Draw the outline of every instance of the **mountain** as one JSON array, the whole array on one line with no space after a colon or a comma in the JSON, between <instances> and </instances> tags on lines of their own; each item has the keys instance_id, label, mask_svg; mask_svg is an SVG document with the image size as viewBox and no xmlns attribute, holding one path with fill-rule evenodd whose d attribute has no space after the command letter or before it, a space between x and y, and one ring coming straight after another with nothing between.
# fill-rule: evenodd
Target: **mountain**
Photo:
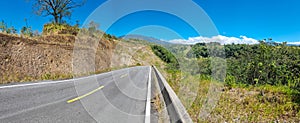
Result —
<instances>
[{"instance_id":1,"label":"mountain","mask_svg":"<svg viewBox=\"0 0 300 123\"><path fill-rule=\"evenodd\" d=\"M163 41L155 38L141 35L131 34L129 35L122 36L119 38L126 39L126 40L133 39L144 40L152 43L164 45L167 45L172 44L166 41Z\"/></svg>"}]
</instances>

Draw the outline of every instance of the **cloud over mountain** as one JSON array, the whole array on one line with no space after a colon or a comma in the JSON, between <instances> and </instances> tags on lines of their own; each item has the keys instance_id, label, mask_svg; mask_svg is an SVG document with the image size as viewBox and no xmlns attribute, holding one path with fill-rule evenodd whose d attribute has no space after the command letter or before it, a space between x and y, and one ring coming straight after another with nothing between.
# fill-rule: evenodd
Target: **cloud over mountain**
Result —
<instances>
[{"instance_id":1,"label":"cloud over mountain","mask_svg":"<svg viewBox=\"0 0 300 123\"><path fill-rule=\"evenodd\" d=\"M300 45L300 42L289 42L286 44L293 45Z\"/></svg>"},{"instance_id":2,"label":"cloud over mountain","mask_svg":"<svg viewBox=\"0 0 300 123\"><path fill-rule=\"evenodd\" d=\"M218 42L222 44L233 44L231 43L238 44L257 44L259 43L258 40L251 38L249 38L245 36L240 36L239 38L235 37L228 37L220 35L217 36L209 37L198 36L200 37L192 37L186 40L187 39L176 39L168 41L171 43L182 44L188 44L205 43L214 42Z\"/></svg>"}]
</instances>

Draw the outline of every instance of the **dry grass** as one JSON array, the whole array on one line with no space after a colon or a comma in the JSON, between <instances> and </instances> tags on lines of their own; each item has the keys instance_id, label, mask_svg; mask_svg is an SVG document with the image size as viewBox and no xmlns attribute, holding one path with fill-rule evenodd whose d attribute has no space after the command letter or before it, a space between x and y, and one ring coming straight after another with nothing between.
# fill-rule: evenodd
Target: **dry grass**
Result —
<instances>
[{"instance_id":1,"label":"dry grass","mask_svg":"<svg viewBox=\"0 0 300 123\"><path fill-rule=\"evenodd\" d=\"M257 87L248 87L242 86L228 87L220 85L220 83L210 80L209 77L199 76L183 75L186 77L182 77L182 73L178 73L170 72L168 77L168 81L179 97L187 109L190 115L194 122L200 122L198 123L207 122L207 123L214 122L300 122L300 105L297 101L300 97L296 97L292 94L300 93L289 90L288 88L282 87L265 85ZM203 114L203 108L208 108L203 106L208 99L215 97L208 94L209 88L213 86L220 87L220 97L217 102L215 106L211 111L207 117L203 117L202 112ZM198 87L197 91L194 87L196 86ZM179 77L184 78L180 80Z\"/></svg>"}]
</instances>

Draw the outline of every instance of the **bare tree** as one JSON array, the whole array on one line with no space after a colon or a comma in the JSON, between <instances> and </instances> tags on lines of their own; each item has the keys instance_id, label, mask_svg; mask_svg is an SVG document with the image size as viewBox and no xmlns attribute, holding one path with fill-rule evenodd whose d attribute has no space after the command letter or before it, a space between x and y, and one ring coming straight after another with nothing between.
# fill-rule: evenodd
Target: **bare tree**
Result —
<instances>
[{"instance_id":1,"label":"bare tree","mask_svg":"<svg viewBox=\"0 0 300 123\"><path fill-rule=\"evenodd\" d=\"M52 16L54 19L54 23L59 24L63 23L64 22L63 19L65 17L71 17L72 11L74 8L82 6L85 2L86 0L49 0L36 0L36 2L34 5L34 10L37 15L48 16Z\"/></svg>"}]
</instances>

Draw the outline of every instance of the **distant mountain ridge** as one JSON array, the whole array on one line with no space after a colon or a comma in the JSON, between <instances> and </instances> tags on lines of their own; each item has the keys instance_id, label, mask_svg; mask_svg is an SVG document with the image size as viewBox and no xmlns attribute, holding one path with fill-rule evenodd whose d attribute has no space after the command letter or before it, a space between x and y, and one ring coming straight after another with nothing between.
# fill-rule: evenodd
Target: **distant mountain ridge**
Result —
<instances>
[{"instance_id":1,"label":"distant mountain ridge","mask_svg":"<svg viewBox=\"0 0 300 123\"><path fill-rule=\"evenodd\" d=\"M145 40L146 41L157 44L166 45L171 44L171 43L166 41L162 41L162 40L151 37L141 35L133 34L129 34L131 35L127 35L119 37L120 38L128 40L131 39Z\"/></svg>"}]
</instances>

